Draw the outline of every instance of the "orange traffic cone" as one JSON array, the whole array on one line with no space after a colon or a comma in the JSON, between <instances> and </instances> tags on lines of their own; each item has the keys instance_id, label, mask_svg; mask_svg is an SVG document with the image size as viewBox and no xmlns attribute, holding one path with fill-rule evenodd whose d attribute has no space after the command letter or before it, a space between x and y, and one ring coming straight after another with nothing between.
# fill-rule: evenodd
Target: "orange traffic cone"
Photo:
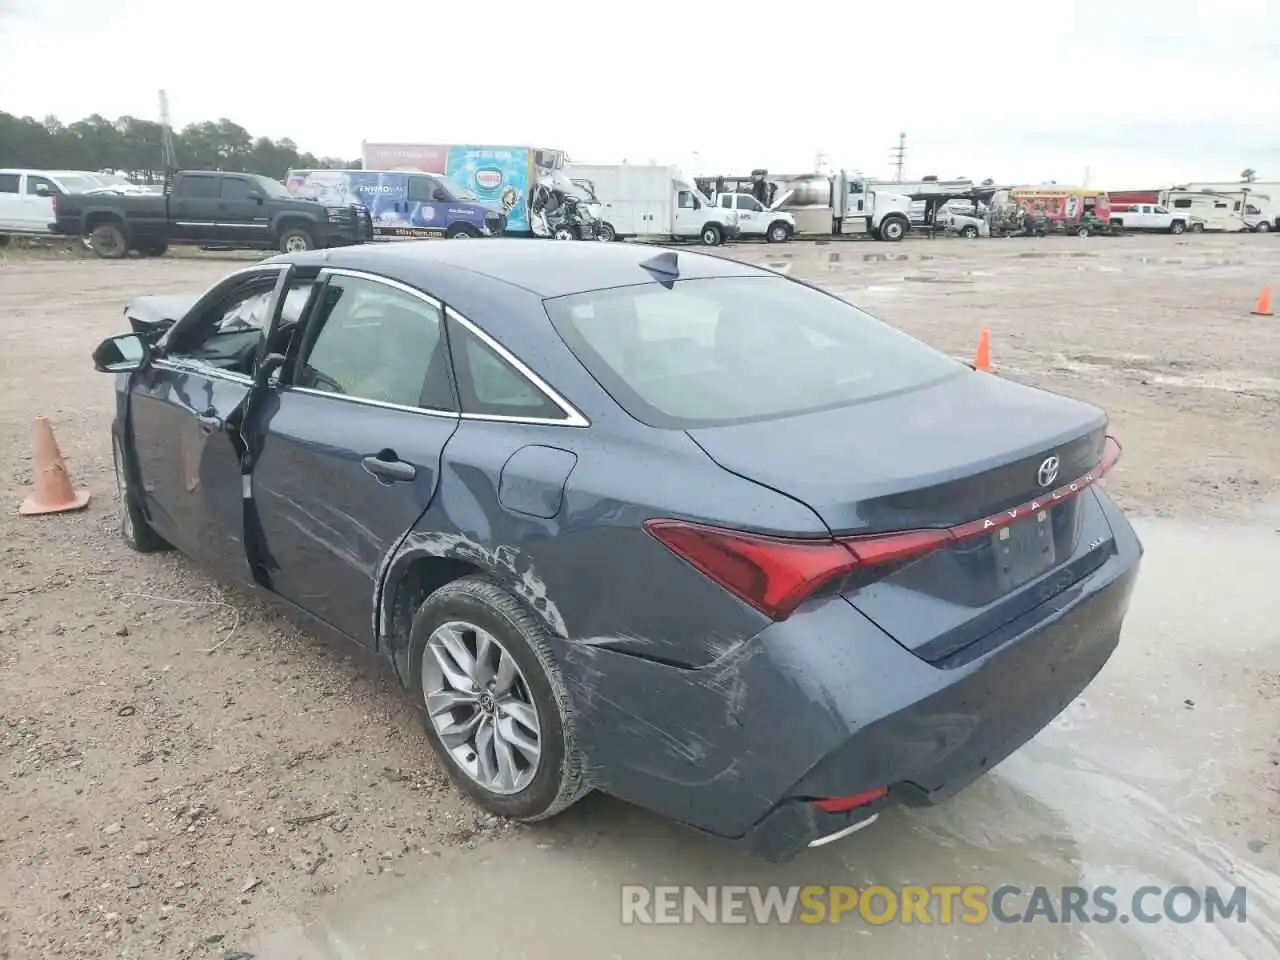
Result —
<instances>
[{"instance_id":1,"label":"orange traffic cone","mask_svg":"<svg viewBox=\"0 0 1280 960\"><path fill-rule=\"evenodd\" d=\"M984 327L981 332L973 364L976 370L990 372L992 368L991 366L990 345L990 331Z\"/></svg>"},{"instance_id":2,"label":"orange traffic cone","mask_svg":"<svg viewBox=\"0 0 1280 960\"><path fill-rule=\"evenodd\" d=\"M1270 286L1264 286L1260 294L1252 311L1252 315L1269 316L1273 315L1270 303Z\"/></svg>"},{"instance_id":3,"label":"orange traffic cone","mask_svg":"<svg viewBox=\"0 0 1280 960\"><path fill-rule=\"evenodd\" d=\"M32 491L19 508L19 514L26 516L66 512L86 508L90 498L89 491L76 490L73 486L49 422L44 416L36 418L34 433L34 479Z\"/></svg>"}]
</instances>

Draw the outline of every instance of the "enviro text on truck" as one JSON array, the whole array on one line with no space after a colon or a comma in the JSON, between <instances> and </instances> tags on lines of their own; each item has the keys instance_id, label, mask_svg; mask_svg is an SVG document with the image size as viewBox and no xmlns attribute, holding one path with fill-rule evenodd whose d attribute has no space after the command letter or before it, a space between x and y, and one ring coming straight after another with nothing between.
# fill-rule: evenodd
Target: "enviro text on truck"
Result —
<instances>
[{"instance_id":1,"label":"enviro text on truck","mask_svg":"<svg viewBox=\"0 0 1280 960\"><path fill-rule=\"evenodd\" d=\"M55 232L63 235L88 237L97 256L110 259L125 257L133 249L145 256L161 256L171 243L223 249L267 249L288 252L361 243L372 240L373 230L368 210L359 204L331 206L291 196L283 185L267 177L245 173L186 171L176 173L164 195L73 195L57 198Z\"/></svg>"}]
</instances>

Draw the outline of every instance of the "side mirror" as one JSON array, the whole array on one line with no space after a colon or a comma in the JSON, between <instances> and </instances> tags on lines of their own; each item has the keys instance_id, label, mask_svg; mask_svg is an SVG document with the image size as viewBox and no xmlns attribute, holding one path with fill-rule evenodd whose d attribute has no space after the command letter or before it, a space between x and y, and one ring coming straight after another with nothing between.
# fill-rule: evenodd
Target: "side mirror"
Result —
<instances>
[{"instance_id":1,"label":"side mirror","mask_svg":"<svg viewBox=\"0 0 1280 960\"><path fill-rule=\"evenodd\" d=\"M248 194L248 198L260 205L264 202L264 195L255 191Z\"/></svg>"},{"instance_id":2,"label":"side mirror","mask_svg":"<svg viewBox=\"0 0 1280 960\"><path fill-rule=\"evenodd\" d=\"M40 196L50 196L51 192L48 185L43 183L41 183L36 185L35 189L35 193Z\"/></svg>"},{"instance_id":3,"label":"side mirror","mask_svg":"<svg viewBox=\"0 0 1280 960\"><path fill-rule=\"evenodd\" d=\"M701 202L695 197L693 200L693 210L701 210L702 206Z\"/></svg>"},{"instance_id":4,"label":"side mirror","mask_svg":"<svg viewBox=\"0 0 1280 960\"><path fill-rule=\"evenodd\" d=\"M285 355L277 353L272 353L265 356L259 364L255 372L254 382L256 387L262 388L267 386L272 375L283 367L286 361Z\"/></svg>"},{"instance_id":5,"label":"side mirror","mask_svg":"<svg viewBox=\"0 0 1280 960\"><path fill-rule=\"evenodd\" d=\"M96 348L92 355L95 369L101 372L131 372L144 366L150 358L150 347L143 337L135 333L112 337L105 340Z\"/></svg>"}]
</instances>

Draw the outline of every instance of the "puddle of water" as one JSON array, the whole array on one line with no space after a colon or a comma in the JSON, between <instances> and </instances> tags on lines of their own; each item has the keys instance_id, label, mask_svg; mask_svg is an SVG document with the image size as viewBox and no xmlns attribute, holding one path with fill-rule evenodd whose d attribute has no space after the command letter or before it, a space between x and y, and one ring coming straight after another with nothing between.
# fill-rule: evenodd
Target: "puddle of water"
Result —
<instances>
[{"instance_id":1,"label":"puddle of water","mask_svg":"<svg viewBox=\"0 0 1280 960\"><path fill-rule=\"evenodd\" d=\"M891 812L867 830L778 866L713 844L659 819L612 801L591 797L564 817L473 851L453 850L431 859L415 877L382 877L357 894L341 895L309 923L288 919L249 950L275 960L394 960L401 957L474 958L479 940L504 959L588 960L699 956L712 960L873 956L884 960L1274 960L1280 947L1280 878L1221 843L1231 830L1220 797L1244 795L1255 783L1257 752L1271 747L1275 728L1244 712L1258 691L1236 687L1246 668L1276 664L1280 651L1273 572L1280 567L1280 538L1269 529L1197 528L1164 520L1137 523L1147 551L1122 643L1097 682L1040 736L945 806ZM620 889L624 884L787 885L1017 884L1020 888L1112 885L1122 910L1143 885L1247 888L1247 921L1081 924L871 925L861 922L814 926L622 926Z\"/></svg>"}]
</instances>

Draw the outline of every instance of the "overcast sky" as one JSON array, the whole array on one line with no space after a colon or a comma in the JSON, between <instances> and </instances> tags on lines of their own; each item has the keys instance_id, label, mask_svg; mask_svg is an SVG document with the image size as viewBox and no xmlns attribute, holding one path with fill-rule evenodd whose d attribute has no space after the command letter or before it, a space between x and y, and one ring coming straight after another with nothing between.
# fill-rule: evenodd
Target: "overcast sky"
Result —
<instances>
[{"instance_id":1,"label":"overcast sky","mask_svg":"<svg viewBox=\"0 0 1280 960\"><path fill-rule=\"evenodd\" d=\"M167 88L175 125L226 116L257 134L292 138L306 151L355 158L363 141L526 144L565 149L582 162L677 162L693 173L799 172L811 169L820 150L830 163L874 175L890 173L889 154L900 130L907 133L906 175L992 177L1001 182L1071 182L1111 188L1237 177L1243 167L1280 180L1280 0L1014 0L778 3L649 0L625 3L476 0L470 3L225 0L210 5L147 0L0 0L0 111L73 120L92 113L157 117L157 88Z\"/></svg>"}]
</instances>

